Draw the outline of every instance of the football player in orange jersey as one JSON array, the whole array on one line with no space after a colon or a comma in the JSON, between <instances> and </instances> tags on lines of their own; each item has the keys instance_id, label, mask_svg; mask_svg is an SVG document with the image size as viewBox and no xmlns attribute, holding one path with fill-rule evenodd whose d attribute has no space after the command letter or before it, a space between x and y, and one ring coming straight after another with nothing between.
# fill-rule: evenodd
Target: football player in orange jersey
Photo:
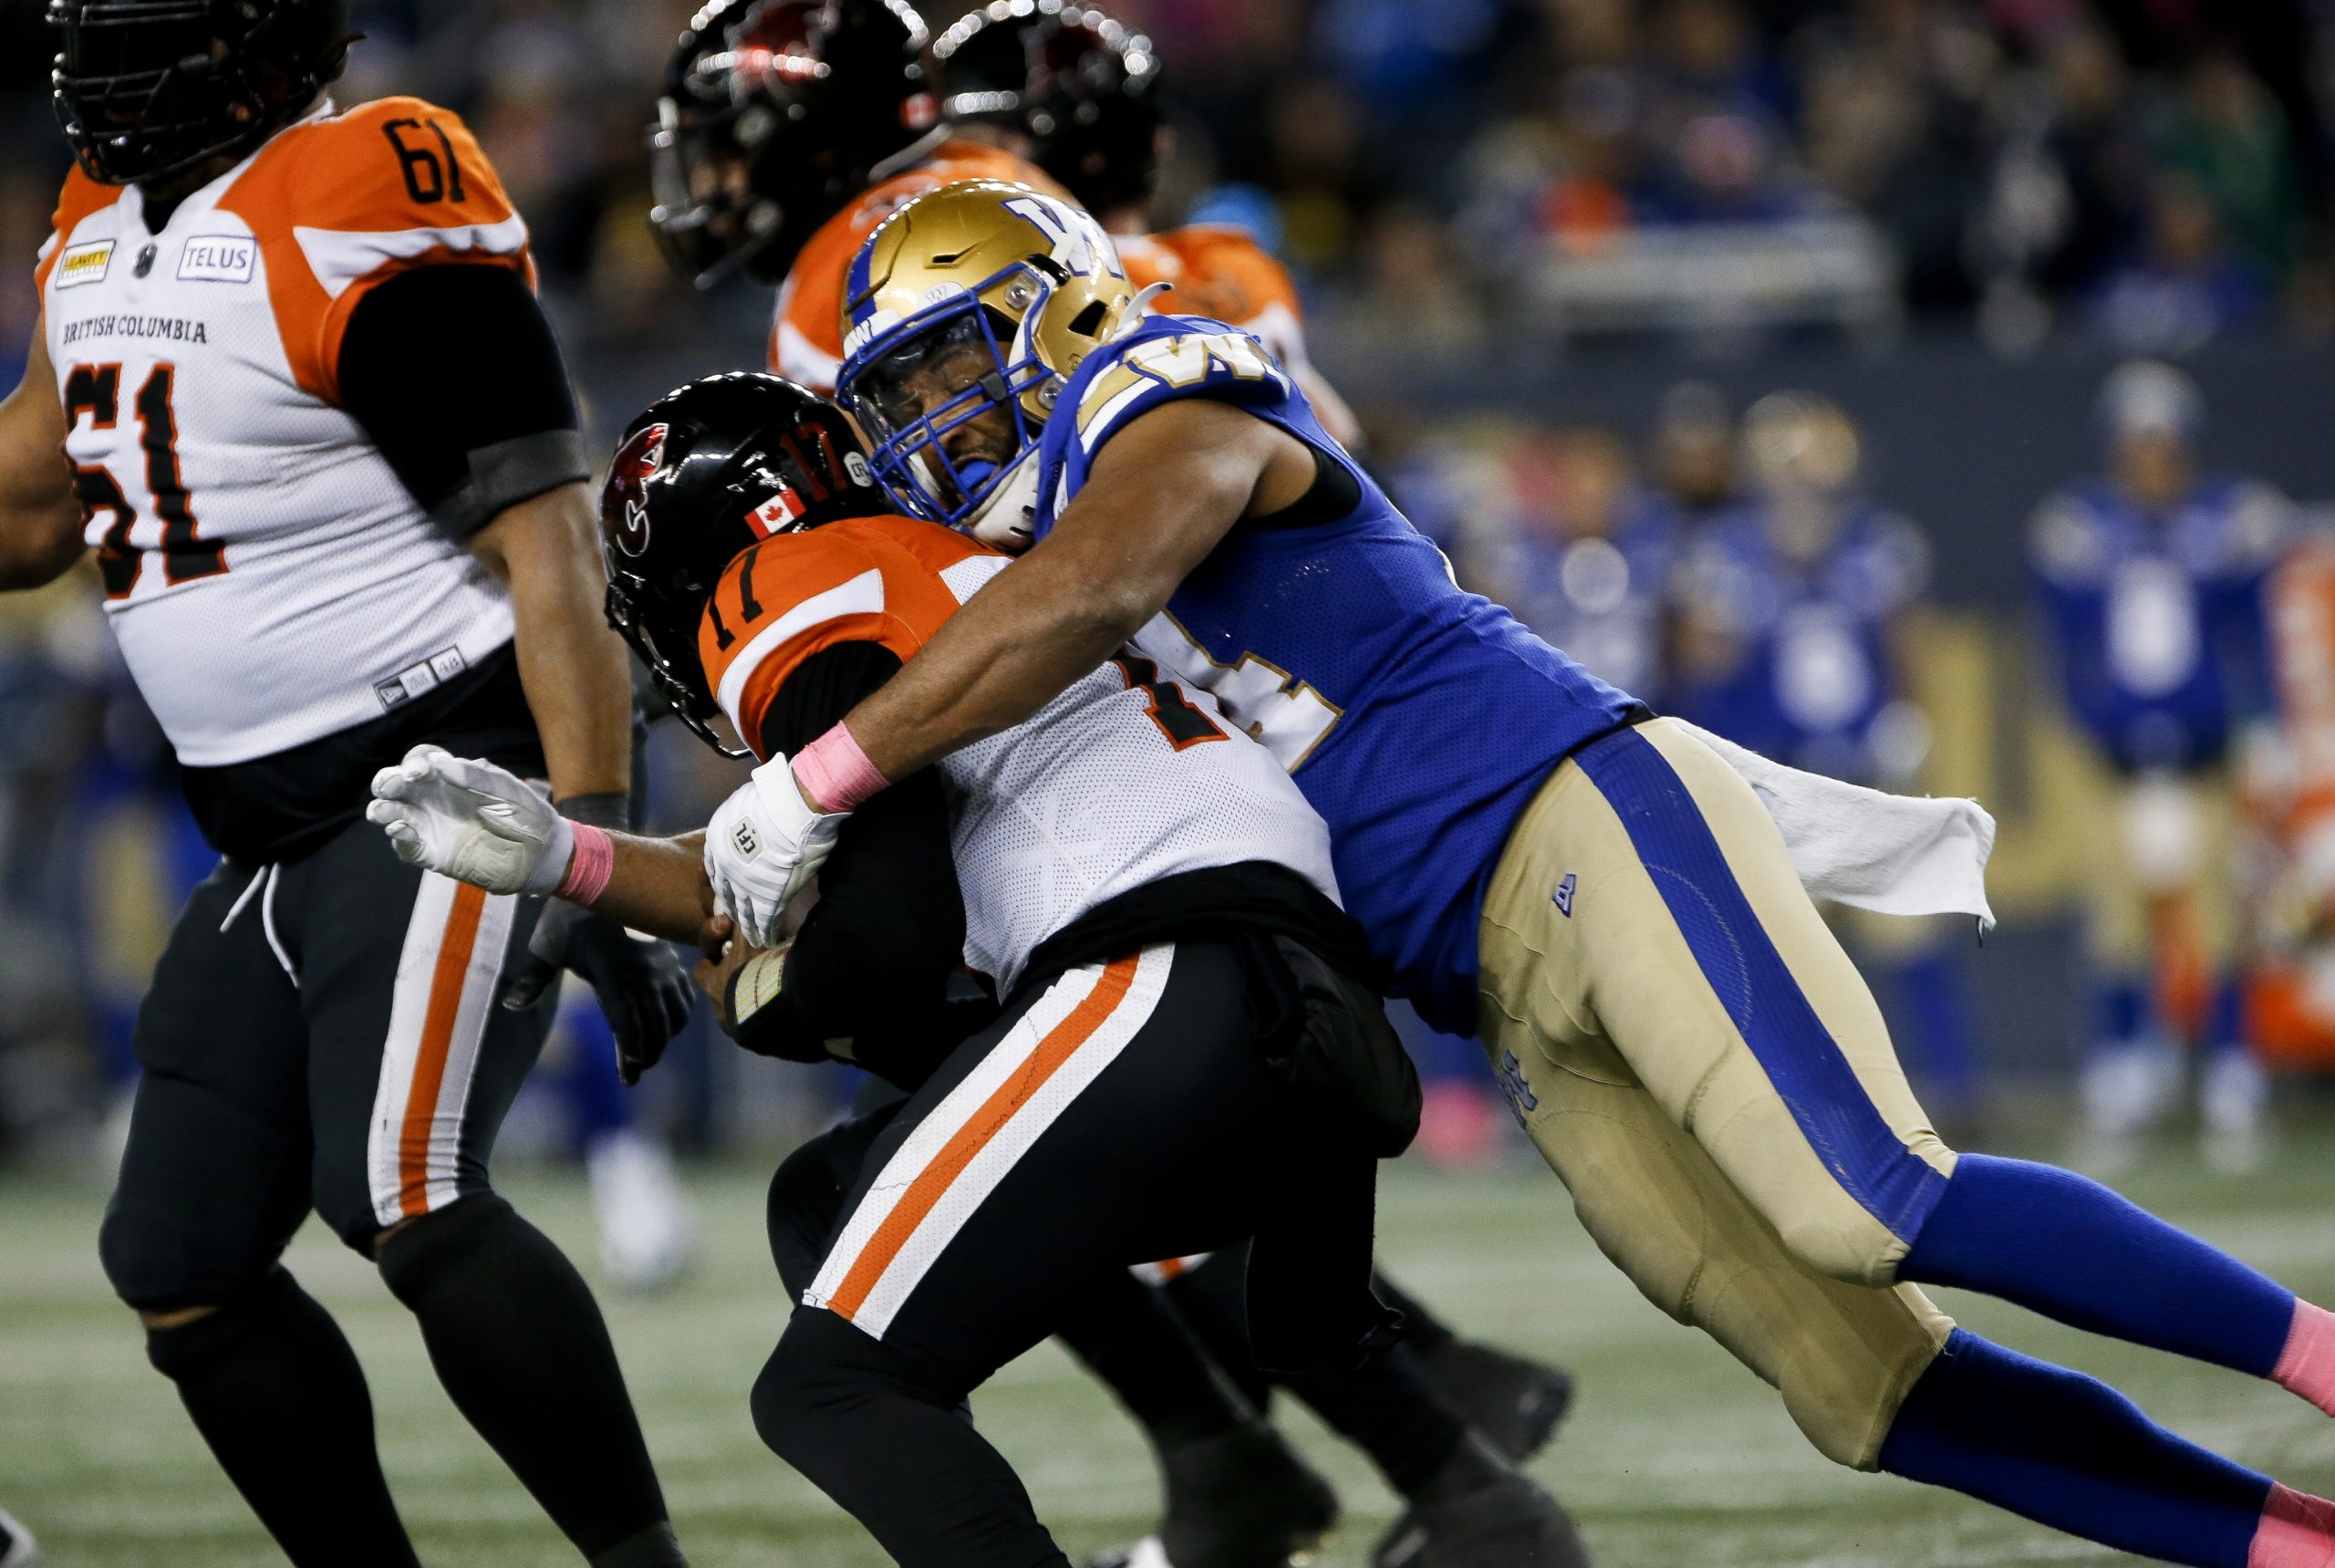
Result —
<instances>
[{"instance_id":1,"label":"football player in orange jersey","mask_svg":"<svg viewBox=\"0 0 2335 1568\"><path fill-rule=\"evenodd\" d=\"M591 979L638 1067L686 1016L687 985L669 950L537 898L491 898L403 864L361 819L371 772L426 738L489 753L548 788L565 818L626 824L632 712L624 649L603 625L587 464L565 368L534 293L525 225L459 119L411 98L338 109L326 95L351 41L340 0L52 0L57 108L78 157L36 275L44 313L25 381L0 409L0 587L51 581L94 546L109 618L131 672L176 752L192 809L222 859L173 928L133 1038L143 1073L99 1254L217 1459L295 1563L410 1568L417 1562L379 1466L365 1377L338 1325L280 1264L282 1250L314 1209L413 1312L447 1392L588 1562L609 1568L683 1563L603 1321L579 1273L491 1187L486 1168L497 1127L543 1043L551 959Z\"/></svg>"},{"instance_id":2,"label":"football player in orange jersey","mask_svg":"<svg viewBox=\"0 0 2335 1568\"><path fill-rule=\"evenodd\" d=\"M991 0L951 25L934 43L934 57L943 83L942 114L964 136L988 140L1034 163L1095 216L1111 235L1136 289L1165 284L1170 291L1157 308L1222 320L1253 335L1294 375L1330 433L1351 452L1360 448L1360 423L1307 357L1299 296L1288 272L1244 227L1200 222L1157 232L1150 226L1161 157L1173 140L1160 112L1160 68L1148 39L1079 0Z\"/></svg>"},{"instance_id":3,"label":"football player in orange jersey","mask_svg":"<svg viewBox=\"0 0 2335 1568\"><path fill-rule=\"evenodd\" d=\"M652 140L658 201L649 220L670 262L703 287L737 273L780 288L769 353L770 368L821 392L830 391L841 356L842 278L854 254L884 216L916 195L966 179L1005 179L1063 193L1039 169L1002 151L960 138L942 120L926 58L929 35L919 16L901 0L712 0L680 36L669 67Z\"/></svg>"}]
</instances>

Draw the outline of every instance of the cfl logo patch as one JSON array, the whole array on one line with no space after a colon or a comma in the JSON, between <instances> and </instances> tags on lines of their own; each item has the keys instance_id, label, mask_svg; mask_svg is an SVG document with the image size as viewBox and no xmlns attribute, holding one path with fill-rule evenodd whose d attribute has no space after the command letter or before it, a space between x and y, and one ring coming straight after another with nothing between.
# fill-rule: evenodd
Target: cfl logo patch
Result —
<instances>
[{"instance_id":1,"label":"cfl logo patch","mask_svg":"<svg viewBox=\"0 0 2335 1568\"><path fill-rule=\"evenodd\" d=\"M1538 1099L1523 1075L1520 1063L1513 1052L1505 1052L1498 1069L1503 1092L1520 1125L1524 1123L1529 1113L1538 1108Z\"/></svg>"},{"instance_id":2,"label":"cfl logo patch","mask_svg":"<svg viewBox=\"0 0 2335 1568\"><path fill-rule=\"evenodd\" d=\"M742 820L735 825L732 834L733 846L742 859L749 860L756 858L761 851L759 838L750 822Z\"/></svg>"},{"instance_id":3,"label":"cfl logo patch","mask_svg":"<svg viewBox=\"0 0 2335 1568\"><path fill-rule=\"evenodd\" d=\"M1552 900L1562 915L1570 919L1572 913L1577 880L1575 874L1568 872L1563 877L1554 891Z\"/></svg>"}]
</instances>

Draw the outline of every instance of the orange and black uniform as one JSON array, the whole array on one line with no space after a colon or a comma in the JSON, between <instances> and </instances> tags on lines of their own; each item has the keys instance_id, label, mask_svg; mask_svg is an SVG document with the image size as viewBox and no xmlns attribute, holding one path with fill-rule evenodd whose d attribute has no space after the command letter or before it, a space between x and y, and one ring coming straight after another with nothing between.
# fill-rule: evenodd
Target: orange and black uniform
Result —
<instances>
[{"instance_id":1,"label":"orange and black uniform","mask_svg":"<svg viewBox=\"0 0 2335 1568\"><path fill-rule=\"evenodd\" d=\"M99 1251L118 1295L146 1313L210 1312L150 1331L149 1356L172 1380L221 1463L295 1563L406 1566L415 1560L381 1479L362 1376L332 1319L296 1284L279 1257L310 1211L367 1257L416 1316L447 1390L588 1560L678 1563L656 1480L596 1306L571 1264L492 1189L486 1167L497 1130L545 1040L555 992L524 1012L504 1007L505 982L526 955L544 900L493 896L403 863L363 815L374 773L424 741L541 777L544 753L519 679L509 596L464 546L507 509L588 476L574 398L534 289L524 224L455 115L402 98L338 112L325 101L169 210L75 173L65 188L40 275L80 491L123 651L178 752L192 810L221 860L180 916L140 1012L133 1043L143 1074Z\"/></svg>"},{"instance_id":2,"label":"orange and black uniform","mask_svg":"<svg viewBox=\"0 0 2335 1568\"><path fill-rule=\"evenodd\" d=\"M1068 1568L1006 1462L956 1411L970 1391L1105 1291L1132 1289L1129 1265L1239 1241L1264 1231L1323 1230L1319 1123L1275 1065L1299 1020L1376 1004L1357 989L1302 994L1277 938L1304 928L1303 899L1209 902L1237 865L1149 882L1099 906L1043 943L991 1023L964 1038L935 1018L964 932L948 787L938 767L898 783L856 813L822 870L819 901L794 940L782 988L741 1033L754 1047L797 1058L848 1054L908 1091L904 1099L846 1123L789 1157L770 1190L772 1248L798 1308L753 1390L756 1428L773 1449L859 1519L908 1568ZM799 749L890 677L974 589L961 567L993 568L988 550L933 524L868 516L763 541L731 564L701 620L700 657L721 705L763 755ZM1358 1236L1348 1236L1343 1284L1293 1296L1366 1307L1369 1160L1330 1162L1361 1181ZM1360 963L1343 917L1320 894L1316 949ZM1363 1328L1327 1313L1308 1323L1326 1346Z\"/></svg>"}]
</instances>

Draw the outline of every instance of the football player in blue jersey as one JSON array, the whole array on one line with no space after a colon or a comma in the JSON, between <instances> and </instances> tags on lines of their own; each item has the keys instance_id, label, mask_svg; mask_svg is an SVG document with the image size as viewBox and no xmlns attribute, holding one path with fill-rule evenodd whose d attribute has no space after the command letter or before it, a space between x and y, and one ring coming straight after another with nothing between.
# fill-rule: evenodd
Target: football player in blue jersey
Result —
<instances>
[{"instance_id":1,"label":"football player in blue jersey","mask_svg":"<svg viewBox=\"0 0 2335 1568\"><path fill-rule=\"evenodd\" d=\"M1759 399L1743 420L1749 496L1709 524L1674 576L1677 650L1664 709L1738 744L1799 768L1884 789L1912 789L1928 749L1928 722L1905 688L1915 658L1914 622L1929 572L1929 542L1913 522L1859 493L1863 441L1844 409L1819 394L1786 390ZM1935 1110L1953 1125L1968 1126L1978 1108L1968 1009L1954 959L1954 939L1968 941L1967 926L1945 917L1910 921L1842 908L1835 921L1865 965L1884 971L1911 1014L1916 1058Z\"/></svg>"},{"instance_id":2,"label":"football player in blue jersey","mask_svg":"<svg viewBox=\"0 0 2335 1568\"><path fill-rule=\"evenodd\" d=\"M2163 1430L2111 1388L1958 1330L1916 1287L1948 1283L1994 1293L2070 1324L2274 1380L2335 1414L2335 1316L2081 1176L1944 1147L1908 1089L1873 1002L1808 896L1762 801L1715 749L1583 671L1492 604L1458 589L1442 559L1323 431L1286 375L1251 338L1206 318L1138 316L1105 237L1086 214L1020 188L972 182L912 202L873 234L853 266L843 392L877 441L875 468L899 504L993 539L1032 543L888 682L795 756L767 762L725 809L746 831L708 836L710 880L750 939L767 941L854 807L937 757L1021 721L1123 644L1196 681L1280 757L1330 826L1339 884L1398 989L1441 1027L1478 1033L1593 1237L1658 1306L1707 1332L1774 1386L1811 1441L1836 1461L1950 1487L2101 1542L2205 1568L2323 1564L2335 1551L2335 1509Z\"/></svg>"},{"instance_id":3,"label":"football player in blue jersey","mask_svg":"<svg viewBox=\"0 0 2335 1568\"><path fill-rule=\"evenodd\" d=\"M2258 1158L2266 1084L2242 1037L2242 1009L2231 950L2235 920L2229 867L2234 813L2228 762L2244 724L2271 713L2263 584L2291 536L2292 507L2266 483L2199 471L2196 450L2203 404L2189 378L2164 363L2133 360L2112 372L2101 393L2106 472L2070 485L2044 502L2031 524L2029 551L2068 716L2108 774L2118 809L2101 817L2108 837L2090 858L2088 942L2095 971L2094 1050L2082 1081L2088 1158L2114 1165L2169 1106L2181 1068L2174 1040L2192 1038L2205 1048L2202 1104L2206 1155L2217 1164L2244 1169Z\"/></svg>"}]
</instances>

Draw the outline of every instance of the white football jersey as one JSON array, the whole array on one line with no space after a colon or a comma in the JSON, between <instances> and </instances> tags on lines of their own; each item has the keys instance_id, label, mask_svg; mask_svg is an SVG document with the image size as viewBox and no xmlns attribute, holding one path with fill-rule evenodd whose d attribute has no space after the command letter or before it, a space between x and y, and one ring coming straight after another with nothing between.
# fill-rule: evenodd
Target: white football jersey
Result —
<instances>
[{"instance_id":1,"label":"white football jersey","mask_svg":"<svg viewBox=\"0 0 2335 1568\"><path fill-rule=\"evenodd\" d=\"M1289 867L1336 901L1327 828L1271 753L1224 717L1213 700L1129 650L1081 679L1025 722L963 749L939 763L950 805L952 849L967 917L966 962L1010 992L1034 949L1084 914L1125 892L1180 873L1262 860ZM812 655L843 642L877 642L907 659L1010 560L939 525L895 517L856 518L765 541L733 561L718 587L700 635L700 656L721 704L742 737L758 745L764 716L784 679Z\"/></svg>"},{"instance_id":2,"label":"white football jersey","mask_svg":"<svg viewBox=\"0 0 2335 1568\"><path fill-rule=\"evenodd\" d=\"M208 768L268 756L381 716L506 645L514 630L507 594L467 551L438 531L337 396L339 345L355 306L380 281L418 265L453 262L530 270L526 230L471 136L454 115L415 99L389 99L341 114L327 100L180 204L158 233L147 227L140 192L69 176L37 271L47 343L69 427L67 449L106 587L106 607L130 670L182 763Z\"/></svg>"}]
</instances>

